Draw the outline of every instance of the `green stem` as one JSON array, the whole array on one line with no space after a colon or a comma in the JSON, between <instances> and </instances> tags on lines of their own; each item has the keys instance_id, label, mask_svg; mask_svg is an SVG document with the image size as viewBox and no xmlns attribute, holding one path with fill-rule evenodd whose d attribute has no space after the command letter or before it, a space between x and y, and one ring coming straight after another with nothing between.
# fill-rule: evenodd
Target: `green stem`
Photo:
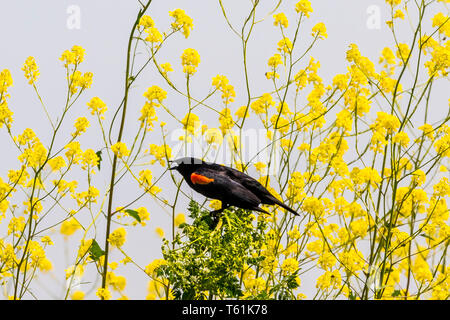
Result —
<instances>
[{"instance_id":1,"label":"green stem","mask_svg":"<svg viewBox=\"0 0 450 320\"><path fill-rule=\"evenodd\" d=\"M127 60L125 78L125 90L123 102L122 112L122 116L118 135L117 142L121 141L124 129L125 119L127 108L128 98L130 86L130 82L129 80L130 76L131 58L131 49L135 31L138 25L140 19L144 13L145 13L152 1L153 0L149 0L145 6L140 10L134 23L128 40L127 55ZM108 268L109 247L109 243L108 239L110 232L112 216L112 203L114 192L115 181L115 177L117 166L117 155L114 155L113 160L111 176L110 183L110 187L108 203L107 216L106 226L105 245L105 254L103 267L102 274L102 288L106 288L106 280Z\"/></svg>"}]
</instances>

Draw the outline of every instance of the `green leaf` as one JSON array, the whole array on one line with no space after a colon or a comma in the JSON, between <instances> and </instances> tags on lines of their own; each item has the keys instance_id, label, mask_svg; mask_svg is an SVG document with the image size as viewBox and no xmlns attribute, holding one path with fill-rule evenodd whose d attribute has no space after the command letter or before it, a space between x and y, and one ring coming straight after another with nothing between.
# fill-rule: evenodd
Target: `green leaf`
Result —
<instances>
[{"instance_id":1,"label":"green leaf","mask_svg":"<svg viewBox=\"0 0 450 320\"><path fill-rule=\"evenodd\" d=\"M125 212L129 215L134 218L140 223L141 223L141 220L139 215L137 211L129 209L126 209Z\"/></svg>"},{"instance_id":2,"label":"green leaf","mask_svg":"<svg viewBox=\"0 0 450 320\"><path fill-rule=\"evenodd\" d=\"M102 256L105 254L105 251L101 249L99 245L94 238L93 240L92 238L92 243L89 249L90 257L92 259L97 262L100 258Z\"/></svg>"},{"instance_id":3,"label":"green leaf","mask_svg":"<svg viewBox=\"0 0 450 320\"><path fill-rule=\"evenodd\" d=\"M421 235L421 236L433 241L434 241L434 238L424 233L423 233L419 235Z\"/></svg>"},{"instance_id":4,"label":"green leaf","mask_svg":"<svg viewBox=\"0 0 450 320\"><path fill-rule=\"evenodd\" d=\"M396 297L401 295L401 291L400 290L396 290L392 293L392 297Z\"/></svg>"},{"instance_id":5,"label":"green leaf","mask_svg":"<svg viewBox=\"0 0 450 320\"><path fill-rule=\"evenodd\" d=\"M356 296L351 290L349 293L349 298L348 296L349 300L356 300L357 297Z\"/></svg>"},{"instance_id":6,"label":"green leaf","mask_svg":"<svg viewBox=\"0 0 450 320\"><path fill-rule=\"evenodd\" d=\"M102 155L101 157L102 151L100 150L96 152L96 154L99 159L98 163L97 165L99 171L101 167Z\"/></svg>"}]
</instances>

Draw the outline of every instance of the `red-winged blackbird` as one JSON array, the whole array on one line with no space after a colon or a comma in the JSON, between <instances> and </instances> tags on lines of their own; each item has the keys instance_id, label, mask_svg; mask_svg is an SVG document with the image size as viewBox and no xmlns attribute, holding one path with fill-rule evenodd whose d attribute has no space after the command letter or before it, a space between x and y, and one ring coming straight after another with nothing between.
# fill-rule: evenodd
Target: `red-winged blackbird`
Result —
<instances>
[{"instance_id":1,"label":"red-winged blackbird","mask_svg":"<svg viewBox=\"0 0 450 320\"><path fill-rule=\"evenodd\" d=\"M176 170L180 173L191 188L203 195L209 198L220 200L222 203L222 208L211 213L219 213L231 206L262 212L267 214L268 212L258 207L261 204L272 205L276 204L298 216L298 213L274 197L263 185L253 178L244 173L232 168L217 164L204 161L196 158L187 157L171 161L177 165L169 169Z\"/></svg>"}]
</instances>

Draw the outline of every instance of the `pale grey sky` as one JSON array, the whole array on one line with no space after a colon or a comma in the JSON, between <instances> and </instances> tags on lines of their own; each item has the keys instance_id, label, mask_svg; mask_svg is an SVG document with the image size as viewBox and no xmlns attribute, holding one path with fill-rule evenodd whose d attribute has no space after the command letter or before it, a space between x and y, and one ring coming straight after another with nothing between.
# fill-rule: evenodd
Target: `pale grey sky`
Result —
<instances>
[{"instance_id":1,"label":"pale grey sky","mask_svg":"<svg viewBox=\"0 0 450 320\"><path fill-rule=\"evenodd\" d=\"M9 68L14 79L9 105L14 114L13 134L18 135L27 127L33 128L42 141L48 141L50 131L47 120L33 91L23 76L21 68L27 56L35 56L41 75L38 82L40 93L52 116L57 118L64 103L66 89L65 73L59 58L62 52L76 44L86 48L85 60L79 69L94 72L94 84L81 97L73 112L67 119L67 127L63 131L66 135L72 131L73 121L80 116L88 116L92 126L81 140L83 149L90 148L96 150L101 143L98 139L96 121L87 112L86 102L94 96L102 98L108 106L110 115L120 102L123 94L126 46L129 32L138 9L138 2L133 0L16 0L1 2L0 9L2 16L0 20L1 39L0 70ZM193 95L205 96L211 86L211 78L217 74L226 74L237 93L235 108L245 103L244 84L242 69L242 53L239 40L229 29L221 13L218 1L210 0L154 0L147 13L152 17L160 30L168 30L171 20L167 13L176 8L183 8L194 21L194 28L188 40L179 34L169 41L158 57L160 63L169 61L176 71L170 75L180 87L184 82L180 64L181 53L186 48L195 48L201 56L201 63L192 82ZM300 47L305 48L310 38L310 29L318 22L325 22L329 38L318 42L311 55L321 62L321 74L328 83L336 73L346 73L345 53L350 43L356 43L363 54L376 61L383 47L393 44L390 32L384 22L389 14L384 0L324 0L312 2L314 12L305 24L301 35L305 40ZM151 219L146 227L129 228L128 239L125 249L141 266L145 266L155 258L159 258L161 242L153 230L160 225L170 236L170 221L168 213L148 199L141 200L140 205L149 207ZM264 74L267 70L267 59L276 52L276 44L280 37L279 31L272 25L273 19L269 18L256 26L249 50L249 67L252 91L260 94L271 89L270 82L265 79ZM33 289L36 295L42 298L61 298L61 289L52 281L56 277L61 284L64 279L64 270L73 260L73 252L66 253L59 243L62 239L57 232L50 235L55 238L55 245L49 248L49 257L54 265L53 275L45 278ZM144 100L142 95L148 86L162 83L158 75L148 69L136 83L131 94L124 138L130 140L138 125L137 117ZM146 294L146 277L130 264L116 273L127 275L128 283L125 293L131 298L144 298ZM4 154L0 161L0 176L5 177L10 168L18 169L16 153L3 127L0 132L0 141ZM243 16L248 10L247 0L224 0L224 4L232 22L241 25ZM187 110L186 100L167 88L168 94L167 104L179 117ZM444 89L448 83L436 84L436 109L446 110L448 95ZM71 17L67 10L71 5L80 9L80 29L69 29L66 21ZM295 21L294 0L283 1L277 12L285 12L293 25ZM381 28L370 28L367 24L372 12L369 8L380 8ZM134 198L123 182L115 192L125 200ZM94 178L98 185L105 186L109 180L109 172L102 171ZM81 231L67 241L67 247L77 246ZM301 291L308 295L309 288L314 288L314 283L302 278L304 286ZM261 0L260 16L269 5L277 1ZM399 34L411 34L408 23L404 22ZM111 261L123 259L115 251ZM98 238L103 239L103 230L100 224ZM146 140L158 144L162 143L158 134L157 140ZM203 197L194 194L195 199L203 201ZM4 222L0 227L0 231L4 232L5 226ZM117 199L116 206L124 204ZM171 118L160 116L169 122ZM412 41L409 36L404 42ZM103 240L98 241L103 247Z\"/></svg>"}]
</instances>

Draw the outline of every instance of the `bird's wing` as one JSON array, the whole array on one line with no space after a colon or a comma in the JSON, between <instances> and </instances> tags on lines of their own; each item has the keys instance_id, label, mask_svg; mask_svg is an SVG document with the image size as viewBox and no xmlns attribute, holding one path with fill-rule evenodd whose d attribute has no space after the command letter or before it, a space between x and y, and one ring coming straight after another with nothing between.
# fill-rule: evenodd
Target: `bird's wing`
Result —
<instances>
[{"instance_id":1,"label":"bird's wing","mask_svg":"<svg viewBox=\"0 0 450 320\"><path fill-rule=\"evenodd\" d=\"M260 198L261 202L267 204L273 204L273 200L276 199L262 184L255 179L244 173L236 169L219 165L215 165L218 167L217 171L242 185Z\"/></svg>"},{"instance_id":2,"label":"bird's wing","mask_svg":"<svg viewBox=\"0 0 450 320\"><path fill-rule=\"evenodd\" d=\"M228 176L231 179L241 184L244 188L248 190L259 198L262 204L272 205L276 204L296 215L299 214L294 210L279 200L266 189L260 182L246 174L236 169L216 164L213 164L213 169L220 174Z\"/></svg>"},{"instance_id":3,"label":"bird's wing","mask_svg":"<svg viewBox=\"0 0 450 320\"><path fill-rule=\"evenodd\" d=\"M252 191L233 179L217 170L209 168L202 168L192 173L190 178L194 189L207 197L220 200L228 204L244 208L251 208L256 207L262 202Z\"/></svg>"}]
</instances>

